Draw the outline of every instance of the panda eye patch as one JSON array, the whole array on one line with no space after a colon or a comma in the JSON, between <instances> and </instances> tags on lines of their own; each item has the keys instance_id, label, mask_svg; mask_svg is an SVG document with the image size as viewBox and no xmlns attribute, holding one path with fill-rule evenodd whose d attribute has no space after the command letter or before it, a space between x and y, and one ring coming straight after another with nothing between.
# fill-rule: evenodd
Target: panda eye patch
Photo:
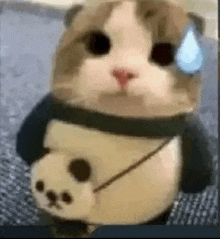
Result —
<instances>
[{"instance_id":1,"label":"panda eye patch","mask_svg":"<svg viewBox=\"0 0 220 239\"><path fill-rule=\"evenodd\" d=\"M99 31L96 31L89 33L86 38L87 38L86 43L86 45L88 52L94 55L104 55L109 53L111 47L110 42L110 38L106 35L103 33Z\"/></svg>"},{"instance_id":2,"label":"panda eye patch","mask_svg":"<svg viewBox=\"0 0 220 239\"><path fill-rule=\"evenodd\" d=\"M37 191L42 192L44 191L45 186L43 181L42 180L38 180L40 181L37 181L35 186L36 186Z\"/></svg>"}]
</instances>

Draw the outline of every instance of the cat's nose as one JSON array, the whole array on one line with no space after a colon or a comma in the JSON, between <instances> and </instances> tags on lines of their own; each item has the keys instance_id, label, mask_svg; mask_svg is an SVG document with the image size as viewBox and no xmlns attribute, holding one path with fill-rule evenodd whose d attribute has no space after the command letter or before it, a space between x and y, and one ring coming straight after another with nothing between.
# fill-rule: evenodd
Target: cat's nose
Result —
<instances>
[{"instance_id":1,"label":"cat's nose","mask_svg":"<svg viewBox=\"0 0 220 239\"><path fill-rule=\"evenodd\" d=\"M116 79L120 86L122 90L125 90L128 84L128 82L138 77L138 74L131 70L126 69L122 68L118 69L114 69L112 72L112 76Z\"/></svg>"}]
</instances>

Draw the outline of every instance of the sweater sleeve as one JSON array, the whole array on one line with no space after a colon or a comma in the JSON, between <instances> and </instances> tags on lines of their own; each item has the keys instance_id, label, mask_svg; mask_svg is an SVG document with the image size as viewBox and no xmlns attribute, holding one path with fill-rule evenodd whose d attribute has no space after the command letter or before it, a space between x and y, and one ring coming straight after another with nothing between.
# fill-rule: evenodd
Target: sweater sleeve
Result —
<instances>
[{"instance_id":1,"label":"sweater sleeve","mask_svg":"<svg viewBox=\"0 0 220 239\"><path fill-rule=\"evenodd\" d=\"M16 149L17 152L20 157L27 162L28 165L30 165L36 160L43 156L44 152L43 142L46 129L48 123L50 119L49 114L50 107L52 103L52 99L50 93L42 98L25 119L20 128L17 134Z\"/></svg>"},{"instance_id":2,"label":"sweater sleeve","mask_svg":"<svg viewBox=\"0 0 220 239\"><path fill-rule=\"evenodd\" d=\"M182 137L183 163L183 167L181 184L181 188L184 193L198 193L204 190L207 186L212 184L212 177L213 171L212 158L213 156L210 150L209 139L209 135L207 131L202 123L198 118L193 122L189 123L185 132Z\"/></svg>"}]
</instances>

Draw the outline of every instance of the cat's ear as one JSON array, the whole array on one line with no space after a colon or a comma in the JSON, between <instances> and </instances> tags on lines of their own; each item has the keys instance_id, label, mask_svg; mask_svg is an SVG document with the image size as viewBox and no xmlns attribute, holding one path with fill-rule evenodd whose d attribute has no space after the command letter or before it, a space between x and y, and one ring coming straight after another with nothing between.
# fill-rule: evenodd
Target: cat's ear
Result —
<instances>
[{"instance_id":1,"label":"cat's ear","mask_svg":"<svg viewBox=\"0 0 220 239\"><path fill-rule=\"evenodd\" d=\"M163 40L175 43L179 43L178 42L182 35L184 28L186 27L190 20L184 8L180 5L170 1L165 1L161 3L161 17L159 18L158 27L158 31L157 36L159 40Z\"/></svg>"},{"instance_id":2,"label":"cat's ear","mask_svg":"<svg viewBox=\"0 0 220 239\"><path fill-rule=\"evenodd\" d=\"M192 21L196 27L199 33L202 35L204 34L205 26L205 19L198 14L193 12L190 12L187 14L188 16Z\"/></svg>"},{"instance_id":3,"label":"cat's ear","mask_svg":"<svg viewBox=\"0 0 220 239\"><path fill-rule=\"evenodd\" d=\"M196 27L199 33L203 35L204 33L205 24L205 20L203 17L196 13L192 12L187 12L185 8L182 6L173 2L167 2L169 1L161 3L161 8L165 14L161 17L158 23L158 33L157 35L159 39L162 39L175 42L175 41L179 42L178 41L181 37L184 29L190 21L192 21Z\"/></svg>"},{"instance_id":4,"label":"cat's ear","mask_svg":"<svg viewBox=\"0 0 220 239\"><path fill-rule=\"evenodd\" d=\"M64 17L64 23L65 27L67 27L68 28L71 24L75 16L82 10L84 6L81 4L77 4L73 5L69 10L68 9Z\"/></svg>"}]
</instances>

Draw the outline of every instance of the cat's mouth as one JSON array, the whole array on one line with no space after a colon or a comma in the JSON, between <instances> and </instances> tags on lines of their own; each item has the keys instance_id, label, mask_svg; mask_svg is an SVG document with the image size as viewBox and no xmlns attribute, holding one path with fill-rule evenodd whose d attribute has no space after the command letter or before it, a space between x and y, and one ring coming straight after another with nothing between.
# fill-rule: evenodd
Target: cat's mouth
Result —
<instances>
[{"instance_id":1,"label":"cat's mouth","mask_svg":"<svg viewBox=\"0 0 220 239\"><path fill-rule=\"evenodd\" d=\"M94 109L101 111L105 113L110 113L118 115L127 116L131 114L131 116L134 116L142 114L145 112L145 106L143 97L139 96L134 96L130 95L126 92L117 92L119 93L111 94L103 94L98 97L97 101L91 104L91 107L94 107Z\"/></svg>"},{"instance_id":2,"label":"cat's mouth","mask_svg":"<svg viewBox=\"0 0 220 239\"><path fill-rule=\"evenodd\" d=\"M120 91L113 93L101 93L96 95L92 95L85 99L84 97L80 99L80 97L75 97L79 99L78 104L77 101L73 101L73 104L78 105L83 108L95 111L106 114L125 117L147 117L151 118L160 117L166 117L174 116L179 114L192 112L195 108L193 106L187 103L180 101L180 97L176 97L176 98L166 102L161 99L154 98L143 95L136 95L126 91ZM72 102L68 103L72 104Z\"/></svg>"},{"instance_id":3,"label":"cat's mouth","mask_svg":"<svg viewBox=\"0 0 220 239\"><path fill-rule=\"evenodd\" d=\"M162 101L148 101L143 96L139 96L131 95L126 92L120 92L113 94L103 94L98 97L96 101L90 101L88 107L94 110L96 110L102 113L114 114L115 115L130 117L142 117L169 116L173 116L181 113L186 112L192 111L192 108L188 105L180 104L174 101L169 103L166 103Z\"/></svg>"}]
</instances>

